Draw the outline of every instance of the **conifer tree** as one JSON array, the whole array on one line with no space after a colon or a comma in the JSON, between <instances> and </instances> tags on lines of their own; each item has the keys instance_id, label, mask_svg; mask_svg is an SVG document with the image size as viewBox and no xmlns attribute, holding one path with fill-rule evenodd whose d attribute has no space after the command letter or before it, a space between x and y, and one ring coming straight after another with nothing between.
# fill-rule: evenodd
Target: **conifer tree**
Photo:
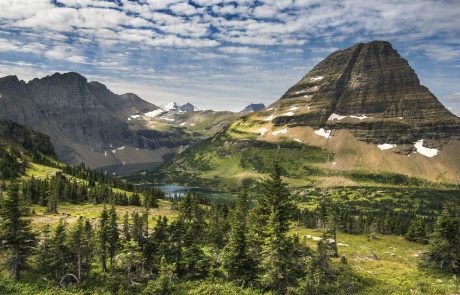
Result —
<instances>
[{"instance_id":1,"label":"conifer tree","mask_svg":"<svg viewBox=\"0 0 460 295\"><path fill-rule=\"evenodd\" d=\"M441 215L437 219L433 233L430 239L430 246L428 251L423 258L422 264L432 268L438 269L447 272L458 274L460 273L460 218L455 216L451 215L447 209L444 209Z\"/></svg>"},{"instance_id":2,"label":"conifer tree","mask_svg":"<svg viewBox=\"0 0 460 295\"><path fill-rule=\"evenodd\" d=\"M238 197L238 202L234 214L228 243L223 250L222 259L222 268L228 279L232 281L235 281L244 286L253 279L256 271L255 266L255 261L248 252L247 236L247 220L248 204L246 191L243 191Z\"/></svg>"},{"instance_id":3,"label":"conifer tree","mask_svg":"<svg viewBox=\"0 0 460 295\"><path fill-rule=\"evenodd\" d=\"M19 187L17 183L12 183L8 189L8 196L3 196L0 212L0 217L2 221L0 224L0 248L6 253L9 265L12 271L15 280L19 280L21 271L26 267L27 258L34 252L37 240L35 235L31 230L31 221L27 219L24 219L24 208L21 202L19 191Z\"/></svg>"},{"instance_id":4,"label":"conifer tree","mask_svg":"<svg viewBox=\"0 0 460 295\"><path fill-rule=\"evenodd\" d=\"M291 257L292 244L291 240L287 235L289 228L289 218L294 209L289 199L289 193L282 179L282 169L276 161L273 170L269 178L263 181L262 188L263 200L267 207L269 214L267 224L262 256L262 265L263 273L261 277L262 284L272 290L273 294L286 294L290 279L289 274L292 262Z\"/></svg>"},{"instance_id":5,"label":"conifer tree","mask_svg":"<svg viewBox=\"0 0 460 295\"><path fill-rule=\"evenodd\" d=\"M111 268L113 269L113 260L116 254L116 252L119 246L119 234L118 229L117 214L114 206L112 204L112 206L109 212L109 232L108 239L110 263Z\"/></svg>"},{"instance_id":6,"label":"conifer tree","mask_svg":"<svg viewBox=\"0 0 460 295\"><path fill-rule=\"evenodd\" d=\"M131 241L131 231L129 221L129 217L128 212L126 212L123 219L123 229L124 241L127 242Z\"/></svg>"},{"instance_id":7,"label":"conifer tree","mask_svg":"<svg viewBox=\"0 0 460 295\"><path fill-rule=\"evenodd\" d=\"M99 239L100 259L101 261L102 271L105 272L107 271L107 255L109 244L110 229L109 220L109 214L105 206L104 206L103 210L101 214L99 228L99 235L98 233Z\"/></svg>"},{"instance_id":8,"label":"conifer tree","mask_svg":"<svg viewBox=\"0 0 460 295\"><path fill-rule=\"evenodd\" d=\"M51 276L52 272L53 255L52 248L52 242L50 225L47 223L43 231L41 240L38 251L38 267L40 271L48 276Z\"/></svg>"},{"instance_id":9,"label":"conifer tree","mask_svg":"<svg viewBox=\"0 0 460 295\"><path fill-rule=\"evenodd\" d=\"M60 220L54 232L54 235L51 242L53 257L52 263L51 263L54 274L55 279L58 280L65 274L67 270L67 266L69 251L67 240L68 236L67 235L67 225L64 219L60 219Z\"/></svg>"}]
</instances>

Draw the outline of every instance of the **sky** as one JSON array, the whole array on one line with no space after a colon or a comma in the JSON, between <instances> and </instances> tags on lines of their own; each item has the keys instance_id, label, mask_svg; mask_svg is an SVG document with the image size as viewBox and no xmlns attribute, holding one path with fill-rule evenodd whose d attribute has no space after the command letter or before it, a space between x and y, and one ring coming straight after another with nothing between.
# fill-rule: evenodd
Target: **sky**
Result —
<instances>
[{"instance_id":1,"label":"sky","mask_svg":"<svg viewBox=\"0 0 460 295\"><path fill-rule=\"evenodd\" d=\"M335 50L349 47L356 43L377 40L388 40L417 72L422 84L426 86L455 114L460 115L460 1L384 0L327 0L187 0L0 0L0 76L15 75L26 81L58 72L79 72L91 81L96 80L105 84L117 94L132 92L157 105L172 101L183 103L190 102L202 109L239 111L249 103L270 103L276 100L291 86L301 79L313 66Z\"/></svg>"}]
</instances>

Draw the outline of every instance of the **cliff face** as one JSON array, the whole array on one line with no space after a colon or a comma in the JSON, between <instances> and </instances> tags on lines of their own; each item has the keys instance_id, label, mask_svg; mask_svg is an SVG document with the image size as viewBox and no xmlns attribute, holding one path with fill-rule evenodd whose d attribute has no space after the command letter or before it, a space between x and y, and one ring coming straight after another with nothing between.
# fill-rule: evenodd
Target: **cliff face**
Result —
<instances>
[{"instance_id":1,"label":"cliff face","mask_svg":"<svg viewBox=\"0 0 460 295\"><path fill-rule=\"evenodd\" d=\"M426 87L422 86L415 72L390 44L384 41L375 41L365 44L357 44L350 48L333 53L317 65L296 84L287 91L275 105L282 108L308 106L307 110L297 112L288 116L278 116L271 121L276 125L301 126L307 125L316 128L326 128L332 130L347 129L360 140L377 144L387 143L404 144L424 139L426 145L438 147L451 138L460 136L460 119L447 110Z\"/></svg>"},{"instance_id":2,"label":"cliff face","mask_svg":"<svg viewBox=\"0 0 460 295\"><path fill-rule=\"evenodd\" d=\"M127 121L128 117L133 114L154 110L159 108L147 102L132 94L120 95L114 94L103 85L97 82L88 82L86 78L76 73L69 73L61 74L57 73L41 79L35 79L27 83L18 80L17 76L10 76L0 79L0 119L14 121L49 135L56 148L56 152L60 160L73 164L88 160L86 153L99 152L104 156L104 151L114 147L119 147L127 145L144 148L152 144L149 140L130 130ZM89 165L98 166L96 159L92 155Z\"/></svg>"}]
</instances>

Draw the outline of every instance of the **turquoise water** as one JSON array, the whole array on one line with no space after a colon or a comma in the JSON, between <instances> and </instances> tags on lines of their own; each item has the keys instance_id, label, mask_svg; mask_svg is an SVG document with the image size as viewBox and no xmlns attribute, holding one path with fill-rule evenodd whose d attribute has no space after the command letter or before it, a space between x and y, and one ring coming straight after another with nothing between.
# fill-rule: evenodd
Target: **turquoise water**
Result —
<instances>
[{"instance_id":1,"label":"turquoise water","mask_svg":"<svg viewBox=\"0 0 460 295\"><path fill-rule=\"evenodd\" d=\"M178 185L166 185L155 186L160 189L165 193L167 197L173 198L182 197L188 192L196 193L206 197L212 202L224 203L228 204L233 203L236 199L236 194L230 192L216 191L211 189L195 187L190 187Z\"/></svg>"}]
</instances>

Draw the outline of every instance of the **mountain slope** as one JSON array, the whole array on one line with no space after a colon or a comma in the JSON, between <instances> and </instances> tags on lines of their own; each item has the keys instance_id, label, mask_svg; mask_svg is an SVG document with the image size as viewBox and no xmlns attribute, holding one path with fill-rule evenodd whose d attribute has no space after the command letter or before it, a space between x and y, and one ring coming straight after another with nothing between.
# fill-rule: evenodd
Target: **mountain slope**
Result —
<instances>
[{"instance_id":1,"label":"mountain slope","mask_svg":"<svg viewBox=\"0 0 460 295\"><path fill-rule=\"evenodd\" d=\"M131 130L128 124L129 117L133 114L155 111L158 107L143 100L134 94L117 95L113 93L102 84L97 82L88 82L86 78L76 73L56 74L39 79L35 79L27 83L18 80L17 76L9 76L0 79L0 119L11 120L47 134L56 148L56 152L59 159L70 164L84 162L93 168L113 165L159 162L163 161L161 157L166 153L153 137L146 136L141 132ZM125 151L117 153L117 149Z\"/></svg>"},{"instance_id":2,"label":"mountain slope","mask_svg":"<svg viewBox=\"0 0 460 295\"><path fill-rule=\"evenodd\" d=\"M326 185L347 185L356 183L352 176L356 172L367 174L386 173L422 178L431 181L460 183L460 119L448 111L427 88L421 85L415 72L390 44L384 41L375 41L364 44L357 44L350 48L333 53L316 66L278 100L261 111L248 114L239 119L222 133L198 148L193 148L163 168L168 174L180 168L190 175L207 178L222 177L239 181L246 177L257 178L265 171L256 167L269 165L272 160L278 157L285 160L290 148L285 143L300 145L306 149L319 147L327 156L326 160L312 162L308 156L298 152L299 146L290 150L295 159L284 166L292 177L292 184L306 184L314 182ZM241 158L240 142L250 145L254 151L251 165L243 165L247 160ZM274 149L251 143L260 141L281 145ZM227 173L220 170L223 160L229 168ZM226 148L224 159L219 156L222 148ZM201 165L196 165L194 161L201 161ZM213 169L221 172L212 174ZM272 155L259 158L268 153Z\"/></svg>"}]
</instances>

